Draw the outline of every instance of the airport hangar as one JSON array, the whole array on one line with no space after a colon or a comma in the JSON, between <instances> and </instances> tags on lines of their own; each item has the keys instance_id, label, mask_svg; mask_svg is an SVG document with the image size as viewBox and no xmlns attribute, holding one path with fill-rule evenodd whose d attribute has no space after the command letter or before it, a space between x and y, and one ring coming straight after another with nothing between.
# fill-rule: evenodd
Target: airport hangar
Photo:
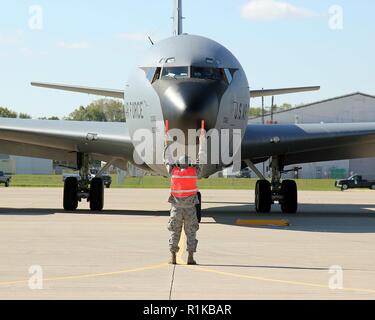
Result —
<instances>
[{"instance_id":1,"label":"airport hangar","mask_svg":"<svg viewBox=\"0 0 375 320\"><path fill-rule=\"evenodd\" d=\"M278 124L305 123L340 123L363 122L375 122L375 96L359 92L350 94L313 103L304 105L283 111L273 113L273 122ZM369 158L367 159L362 159L322 162L297 165L292 167L302 167L297 177L307 179L327 179L331 178L336 179L347 177L352 174L359 174L368 179L375 179L375 158ZM256 117L249 120L249 124L262 124L262 117ZM264 118L265 123L272 123L271 115L267 114ZM263 164L258 168L262 171ZM290 173L291 177L295 173Z\"/></svg>"},{"instance_id":2,"label":"airport hangar","mask_svg":"<svg viewBox=\"0 0 375 320\"><path fill-rule=\"evenodd\" d=\"M55 170L54 169L53 160L25 157L4 155L0 154L0 171L4 172L4 173L13 175L18 174L22 174L49 175L54 174Z\"/></svg>"}]
</instances>

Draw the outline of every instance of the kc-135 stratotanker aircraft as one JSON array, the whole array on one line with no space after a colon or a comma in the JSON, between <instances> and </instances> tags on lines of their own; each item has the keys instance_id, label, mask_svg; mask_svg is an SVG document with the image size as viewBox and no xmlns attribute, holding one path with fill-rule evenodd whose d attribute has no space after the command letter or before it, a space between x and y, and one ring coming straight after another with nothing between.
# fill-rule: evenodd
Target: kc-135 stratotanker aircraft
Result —
<instances>
[{"instance_id":1,"label":"kc-135 stratotanker aircraft","mask_svg":"<svg viewBox=\"0 0 375 320\"><path fill-rule=\"evenodd\" d=\"M256 188L256 211L260 213L270 212L272 204L279 203L284 213L297 213L297 184L291 180L282 180L282 174L285 166L289 165L330 160L361 158L375 156L375 123L263 125L249 125L247 117L251 98L318 90L320 87L310 87L252 91L245 73L239 62L230 51L215 41L199 36L184 34L182 30L182 0L174 0L174 33L172 37L155 44L151 47L140 64L130 76L123 90L103 89L45 83L31 83L35 86L96 95L123 99L127 116L126 123L51 121L0 119L0 149L2 153L50 159L72 163L80 170L81 180L67 177L64 187L64 210L76 210L81 199L88 199L92 211L102 211L104 203L104 192L101 174L111 165L124 169L134 160L135 142L133 136L139 128L148 129L157 136L156 123L168 123L169 129L199 129L203 120L206 130L241 129L240 160L243 166L250 167L259 177ZM208 162L202 166L202 178L206 178L229 165ZM254 165L263 162L271 159L272 182L267 181ZM94 180L89 178L90 163L94 160L100 160L108 163ZM166 176L166 164L146 162L140 168ZM163 135L159 135L158 144L164 144Z\"/></svg>"}]
</instances>

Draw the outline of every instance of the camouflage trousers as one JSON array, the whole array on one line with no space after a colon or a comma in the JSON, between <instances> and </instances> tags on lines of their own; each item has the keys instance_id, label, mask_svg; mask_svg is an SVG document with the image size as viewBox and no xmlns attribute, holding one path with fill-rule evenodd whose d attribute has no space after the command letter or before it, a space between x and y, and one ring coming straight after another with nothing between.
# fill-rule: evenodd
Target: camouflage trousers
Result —
<instances>
[{"instance_id":1,"label":"camouflage trousers","mask_svg":"<svg viewBox=\"0 0 375 320\"><path fill-rule=\"evenodd\" d=\"M183 226L187 239L187 252L196 252L197 248L198 241L196 238L197 231L199 230L199 224L198 219L196 214L196 210L195 206L187 207L181 207L172 204L171 214L168 226L168 229L171 233L171 237L169 241L170 249L171 252L175 253L179 252L180 249L178 245L180 240Z\"/></svg>"}]
</instances>

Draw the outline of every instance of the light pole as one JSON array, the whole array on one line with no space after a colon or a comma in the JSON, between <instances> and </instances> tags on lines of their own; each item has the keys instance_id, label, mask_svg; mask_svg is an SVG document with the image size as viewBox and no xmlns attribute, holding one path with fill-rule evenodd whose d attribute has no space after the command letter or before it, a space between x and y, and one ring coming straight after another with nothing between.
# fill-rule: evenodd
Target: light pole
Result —
<instances>
[{"instance_id":1,"label":"light pole","mask_svg":"<svg viewBox=\"0 0 375 320\"><path fill-rule=\"evenodd\" d=\"M263 92L264 94L264 88L262 88L262 92L263 90L262 95L262 124L265 124L265 110L264 101L264 97Z\"/></svg>"}]
</instances>

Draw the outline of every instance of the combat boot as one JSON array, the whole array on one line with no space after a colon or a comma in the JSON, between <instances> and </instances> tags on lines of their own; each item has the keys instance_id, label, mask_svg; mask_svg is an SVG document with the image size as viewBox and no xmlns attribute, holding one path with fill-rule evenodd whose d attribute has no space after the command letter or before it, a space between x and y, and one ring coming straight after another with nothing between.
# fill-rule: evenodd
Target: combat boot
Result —
<instances>
[{"instance_id":1,"label":"combat boot","mask_svg":"<svg viewBox=\"0 0 375 320\"><path fill-rule=\"evenodd\" d=\"M190 265L195 265L197 264L195 260L194 259L194 254L193 252L189 252L189 254L187 264Z\"/></svg>"},{"instance_id":2,"label":"combat boot","mask_svg":"<svg viewBox=\"0 0 375 320\"><path fill-rule=\"evenodd\" d=\"M169 264L174 265L175 265L177 264L177 260L176 253L174 252L171 253L171 258L169 262Z\"/></svg>"}]
</instances>

